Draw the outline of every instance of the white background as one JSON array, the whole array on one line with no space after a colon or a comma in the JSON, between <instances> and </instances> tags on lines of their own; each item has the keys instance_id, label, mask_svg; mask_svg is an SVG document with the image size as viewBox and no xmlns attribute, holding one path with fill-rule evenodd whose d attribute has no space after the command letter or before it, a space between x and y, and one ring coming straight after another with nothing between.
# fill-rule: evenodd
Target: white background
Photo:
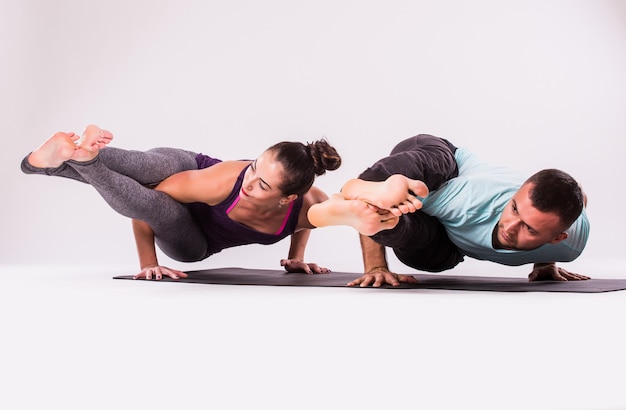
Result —
<instances>
[{"instance_id":1,"label":"white background","mask_svg":"<svg viewBox=\"0 0 626 410\"><path fill-rule=\"evenodd\" d=\"M136 273L137 264L129 221L113 212L89 186L67 180L21 174L18 162L56 130L79 132L93 122L115 133L113 145L131 149L172 146L199 151L224 159L253 158L274 141L328 139L344 157L343 167L319 179L317 185L331 194L406 137L427 132L473 149L486 158L530 173L545 167L563 168L579 180L587 191L592 232L585 254L566 268L596 277L623 278L624 195L620 180L625 173L626 89L626 2L618 0L556 1L286 1L158 1L0 0L2 174L4 179L0 218L1 391L2 408L387 408L469 408L614 409L626 407L619 380L624 368L622 317L626 303L623 292L595 295L513 294L431 291L414 292L338 289L282 289L117 282L112 275ZM306 258L338 271L361 271L361 259L356 232L339 226L313 232ZM288 241L270 247L250 246L227 250L199 264L180 264L161 256L161 263L184 270L228 266L275 268L288 249ZM524 277L529 271L466 260L453 273ZM408 271L392 259L392 268Z\"/></svg>"}]
</instances>

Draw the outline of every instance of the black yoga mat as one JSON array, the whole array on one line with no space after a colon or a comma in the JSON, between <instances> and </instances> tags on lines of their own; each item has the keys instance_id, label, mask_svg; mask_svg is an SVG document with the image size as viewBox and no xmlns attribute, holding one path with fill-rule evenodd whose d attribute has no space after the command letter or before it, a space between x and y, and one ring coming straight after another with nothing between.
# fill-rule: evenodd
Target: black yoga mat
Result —
<instances>
[{"instance_id":1,"label":"black yoga mat","mask_svg":"<svg viewBox=\"0 0 626 410\"><path fill-rule=\"evenodd\" d=\"M593 293L626 290L626 279L592 279L584 281L576 281L558 282L550 281L528 282L527 278L485 277L481 276L456 276L437 274L411 274L420 282L416 284L401 284L398 288L387 285L381 287L387 289L435 289L481 291L516 292L556 292ZM165 277L160 282L169 282L233 285L289 286L312 287L345 287L349 289L360 289L345 286L347 283L361 276L357 273L339 272L310 275L299 273L287 273L283 270L261 270L232 267L192 271L185 272L190 276L183 279L175 280ZM132 275L114 276L114 279L132 279Z\"/></svg>"}]
</instances>

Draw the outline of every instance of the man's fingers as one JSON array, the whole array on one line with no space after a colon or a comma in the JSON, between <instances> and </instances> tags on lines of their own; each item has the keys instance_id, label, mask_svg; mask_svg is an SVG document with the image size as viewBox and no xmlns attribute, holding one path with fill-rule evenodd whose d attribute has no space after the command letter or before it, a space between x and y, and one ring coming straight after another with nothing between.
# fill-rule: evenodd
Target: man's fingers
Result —
<instances>
[{"instance_id":1,"label":"man's fingers","mask_svg":"<svg viewBox=\"0 0 626 410\"><path fill-rule=\"evenodd\" d=\"M531 281L536 281L540 280L540 273L542 273L538 270L533 270L528 276L528 280Z\"/></svg>"},{"instance_id":2,"label":"man's fingers","mask_svg":"<svg viewBox=\"0 0 626 410\"><path fill-rule=\"evenodd\" d=\"M371 285L374 279L375 278L371 275L366 275L361 281L359 286L362 287L367 287Z\"/></svg>"},{"instance_id":3,"label":"man's fingers","mask_svg":"<svg viewBox=\"0 0 626 410\"><path fill-rule=\"evenodd\" d=\"M562 268L559 268L559 273L567 280L586 280L590 279L590 277L576 273L572 272L570 272Z\"/></svg>"},{"instance_id":4,"label":"man's fingers","mask_svg":"<svg viewBox=\"0 0 626 410\"><path fill-rule=\"evenodd\" d=\"M361 277L356 279L348 283L347 286L356 286L358 285L362 287L366 286L368 285L364 285L364 284L366 280L367 276L363 276Z\"/></svg>"},{"instance_id":5,"label":"man's fingers","mask_svg":"<svg viewBox=\"0 0 626 410\"><path fill-rule=\"evenodd\" d=\"M398 275L398 280L399 282L416 284L418 281L414 276L408 275Z\"/></svg>"},{"instance_id":6,"label":"man's fingers","mask_svg":"<svg viewBox=\"0 0 626 410\"><path fill-rule=\"evenodd\" d=\"M399 280L397 275L390 273L380 274L380 284L379 286L383 284L389 284L393 286L399 286L400 284Z\"/></svg>"},{"instance_id":7,"label":"man's fingers","mask_svg":"<svg viewBox=\"0 0 626 410\"><path fill-rule=\"evenodd\" d=\"M375 287L380 287L386 284L394 286L399 286L400 282L409 283L419 283L413 276L407 275L399 275L389 272L385 273L381 272L380 273L368 274L363 275L363 276L348 283L347 286L354 286L358 285L361 287L366 287L370 286Z\"/></svg>"}]
</instances>

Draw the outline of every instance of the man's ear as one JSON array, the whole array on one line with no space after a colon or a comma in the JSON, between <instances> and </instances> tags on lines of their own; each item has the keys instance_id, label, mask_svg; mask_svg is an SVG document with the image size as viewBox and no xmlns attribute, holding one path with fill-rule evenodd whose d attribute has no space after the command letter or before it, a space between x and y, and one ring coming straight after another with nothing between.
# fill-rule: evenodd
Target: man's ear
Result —
<instances>
[{"instance_id":1,"label":"man's ear","mask_svg":"<svg viewBox=\"0 0 626 410\"><path fill-rule=\"evenodd\" d=\"M568 233L564 232L561 232L563 233L559 233L551 242L548 243L552 244L556 244L568 238Z\"/></svg>"}]
</instances>

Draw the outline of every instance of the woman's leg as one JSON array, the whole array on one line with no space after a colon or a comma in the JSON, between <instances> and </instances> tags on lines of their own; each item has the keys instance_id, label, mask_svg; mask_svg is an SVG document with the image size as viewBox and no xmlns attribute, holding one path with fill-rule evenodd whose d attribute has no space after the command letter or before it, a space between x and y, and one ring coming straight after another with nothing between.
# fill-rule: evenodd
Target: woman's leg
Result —
<instances>
[{"instance_id":1,"label":"woman's leg","mask_svg":"<svg viewBox=\"0 0 626 410\"><path fill-rule=\"evenodd\" d=\"M107 147L99 150L99 156L104 164L112 170L136 180L143 185L153 186L175 173L193 169L197 169L196 154L190 151L172 148L156 148L146 151L125 150L112 147ZM23 172L29 174L39 174L57 176L73 179L82 182L86 182L81 175L65 162L67 158L71 158L77 147L78 136L71 133L58 133L49 138L45 143L22 160L21 167Z\"/></svg>"},{"instance_id":2,"label":"woman's leg","mask_svg":"<svg viewBox=\"0 0 626 410\"><path fill-rule=\"evenodd\" d=\"M113 171L107 167L98 155L92 160L86 162L68 161L68 165L74 169L85 181L95 188L102 197L115 211L127 217L142 220L149 224L153 231L158 245L169 257L181 261L196 261L205 259L207 247L206 238L193 216L185 205L176 201L166 194L144 186L135 180L131 178Z\"/></svg>"},{"instance_id":3,"label":"woman's leg","mask_svg":"<svg viewBox=\"0 0 626 410\"><path fill-rule=\"evenodd\" d=\"M76 139L68 135L60 136L56 133L44 148L36 150L25 161L30 167L40 170L60 169L62 175L88 183L94 187L108 204L117 212L130 218L143 220L151 226L158 245L168 256L181 261L196 261L206 258L206 238L186 206L174 200L166 194L143 186L148 183L157 182L175 172L197 168L194 156L183 150L158 149L146 156L144 153L105 149L86 150L82 149L76 150ZM115 169L123 169L141 181L113 170L108 165ZM150 157L150 161L132 162ZM165 161L156 164L155 158ZM173 153L176 160L172 161L170 157Z\"/></svg>"}]
</instances>

